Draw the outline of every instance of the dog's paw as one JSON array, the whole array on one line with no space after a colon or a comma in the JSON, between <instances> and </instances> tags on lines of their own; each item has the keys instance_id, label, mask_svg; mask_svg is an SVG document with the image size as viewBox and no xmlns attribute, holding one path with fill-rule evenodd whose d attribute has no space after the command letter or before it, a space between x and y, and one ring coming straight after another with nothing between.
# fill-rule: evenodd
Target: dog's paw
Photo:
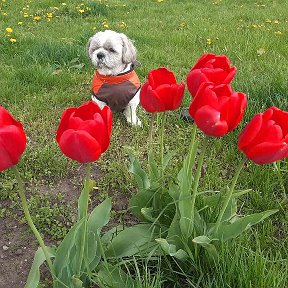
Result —
<instances>
[{"instance_id":1,"label":"dog's paw","mask_svg":"<svg viewBox=\"0 0 288 288\"><path fill-rule=\"evenodd\" d=\"M129 118L126 118L128 123L132 125L133 126L138 127L136 126L141 127L142 127L142 123L140 119L137 117L133 119Z\"/></svg>"}]
</instances>

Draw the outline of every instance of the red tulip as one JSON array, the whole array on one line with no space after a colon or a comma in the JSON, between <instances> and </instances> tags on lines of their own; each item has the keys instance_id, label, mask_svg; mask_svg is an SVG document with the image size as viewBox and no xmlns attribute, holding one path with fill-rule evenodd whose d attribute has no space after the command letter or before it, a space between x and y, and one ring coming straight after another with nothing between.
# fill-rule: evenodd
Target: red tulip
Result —
<instances>
[{"instance_id":1,"label":"red tulip","mask_svg":"<svg viewBox=\"0 0 288 288\"><path fill-rule=\"evenodd\" d=\"M15 165L19 162L20 158L26 147L26 136L21 123L15 120L11 114L0 105L0 172L10 167Z\"/></svg>"},{"instance_id":2,"label":"red tulip","mask_svg":"<svg viewBox=\"0 0 288 288\"><path fill-rule=\"evenodd\" d=\"M165 68L158 68L158 69L150 71L148 75L148 80L143 86L140 93L140 101L143 108L147 111L151 113L159 112L163 112L169 110L174 110L178 108L181 104L183 99L185 86L184 82L177 84L175 76L172 72Z\"/></svg>"},{"instance_id":3,"label":"red tulip","mask_svg":"<svg viewBox=\"0 0 288 288\"><path fill-rule=\"evenodd\" d=\"M187 77L187 87L193 98L195 96L200 86L203 82L210 82L216 85L225 84L230 84L236 73L238 69L234 66L230 68L230 61L228 57L224 55L217 56L214 54L204 54L196 63L189 73Z\"/></svg>"},{"instance_id":4,"label":"red tulip","mask_svg":"<svg viewBox=\"0 0 288 288\"><path fill-rule=\"evenodd\" d=\"M112 113L109 107L105 106L102 110L95 102L91 101L83 104L77 108L68 108L63 112L60 124L57 133L56 139L62 152L68 157L81 163L91 162L95 161L108 149L110 142L110 138L112 126Z\"/></svg>"},{"instance_id":5,"label":"red tulip","mask_svg":"<svg viewBox=\"0 0 288 288\"><path fill-rule=\"evenodd\" d=\"M247 96L243 93L232 91L231 86L227 84L224 84L216 86L210 83L203 83L200 87L189 108L189 113L194 120L196 124L205 134L217 137L222 136L234 129L239 123L242 120L247 103Z\"/></svg>"},{"instance_id":6,"label":"red tulip","mask_svg":"<svg viewBox=\"0 0 288 288\"><path fill-rule=\"evenodd\" d=\"M238 141L238 148L251 160L257 164L265 164L274 162L282 159L288 157L288 112L283 111L275 107L271 107L263 113L256 114L253 118L247 125L240 135Z\"/></svg>"}]
</instances>

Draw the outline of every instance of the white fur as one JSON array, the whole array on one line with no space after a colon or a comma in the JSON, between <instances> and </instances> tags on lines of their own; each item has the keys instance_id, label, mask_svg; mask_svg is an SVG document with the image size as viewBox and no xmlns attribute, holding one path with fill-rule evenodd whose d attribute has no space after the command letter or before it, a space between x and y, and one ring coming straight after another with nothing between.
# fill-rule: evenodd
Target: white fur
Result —
<instances>
[{"instance_id":1,"label":"white fur","mask_svg":"<svg viewBox=\"0 0 288 288\"><path fill-rule=\"evenodd\" d=\"M104 75L116 75L128 71L132 67L130 66L136 62L136 49L133 44L131 40L124 34L115 32L110 30L105 30L107 31L97 33L92 37L89 40L87 47L89 56L94 66L97 70L99 74ZM141 122L138 118L136 114L136 110L138 105L140 101L139 96L139 90L129 103L123 112L126 118L128 123L141 126ZM107 104L101 101L92 95L92 100L96 102L102 108ZM99 59L99 55L103 56Z\"/></svg>"}]
</instances>

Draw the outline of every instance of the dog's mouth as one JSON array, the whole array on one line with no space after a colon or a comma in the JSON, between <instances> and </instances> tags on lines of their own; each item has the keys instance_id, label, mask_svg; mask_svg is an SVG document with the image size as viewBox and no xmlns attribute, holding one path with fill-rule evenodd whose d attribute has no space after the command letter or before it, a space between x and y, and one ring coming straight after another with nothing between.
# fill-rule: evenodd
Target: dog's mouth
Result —
<instances>
[{"instance_id":1,"label":"dog's mouth","mask_svg":"<svg viewBox=\"0 0 288 288\"><path fill-rule=\"evenodd\" d=\"M109 66L105 63L105 59L97 59L95 62L96 69L97 68L101 68L106 67L104 68L109 68Z\"/></svg>"}]
</instances>

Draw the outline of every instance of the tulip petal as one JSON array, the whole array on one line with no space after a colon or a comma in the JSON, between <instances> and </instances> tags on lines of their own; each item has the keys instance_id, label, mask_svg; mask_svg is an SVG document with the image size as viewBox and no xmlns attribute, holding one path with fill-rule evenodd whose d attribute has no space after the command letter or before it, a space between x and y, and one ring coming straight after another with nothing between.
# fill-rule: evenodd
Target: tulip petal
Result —
<instances>
[{"instance_id":1,"label":"tulip petal","mask_svg":"<svg viewBox=\"0 0 288 288\"><path fill-rule=\"evenodd\" d=\"M67 129L62 135L60 139L59 144L61 151L68 157L81 163L84 163L96 161L100 157L102 152L101 147L97 140L94 139L88 132L84 131L76 131L71 129Z\"/></svg>"},{"instance_id":2,"label":"tulip petal","mask_svg":"<svg viewBox=\"0 0 288 288\"><path fill-rule=\"evenodd\" d=\"M281 129L282 129L283 137L286 137L288 133L288 112L280 110L280 109L276 107L272 107L269 109L273 110L273 114L272 119L275 120L276 123L280 125Z\"/></svg>"},{"instance_id":3,"label":"tulip petal","mask_svg":"<svg viewBox=\"0 0 288 288\"><path fill-rule=\"evenodd\" d=\"M140 92L140 101L143 108L147 111L151 113L160 112L165 111L165 107L159 98L157 94L152 88L147 81L143 86Z\"/></svg>"},{"instance_id":4,"label":"tulip petal","mask_svg":"<svg viewBox=\"0 0 288 288\"><path fill-rule=\"evenodd\" d=\"M193 99L189 108L189 112L192 117L193 118L198 109L199 109L203 106L208 105L212 107L217 110L219 110L218 99L216 93L212 90L213 86L211 83L207 83L203 82L199 88L199 89L196 95Z\"/></svg>"},{"instance_id":5,"label":"tulip petal","mask_svg":"<svg viewBox=\"0 0 288 288\"><path fill-rule=\"evenodd\" d=\"M26 137L25 133L23 129L13 125L8 125L10 126L5 126L0 128L0 171L2 171L18 163L20 158L26 147Z\"/></svg>"},{"instance_id":6,"label":"tulip petal","mask_svg":"<svg viewBox=\"0 0 288 288\"><path fill-rule=\"evenodd\" d=\"M252 119L247 125L241 133L238 138L238 148L241 150L246 146L250 144L255 138L259 132L261 128L263 121L263 115L264 114L260 113L256 115L252 118Z\"/></svg>"},{"instance_id":7,"label":"tulip petal","mask_svg":"<svg viewBox=\"0 0 288 288\"><path fill-rule=\"evenodd\" d=\"M93 115L96 113L101 113L101 109L96 102L92 101L88 101L83 104L76 109L74 117L78 117L82 119L82 120L86 120L93 119Z\"/></svg>"},{"instance_id":8,"label":"tulip petal","mask_svg":"<svg viewBox=\"0 0 288 288\"><path fill-rule=\"evenodd\" d=\"M195 97L200 87L203 82L209 82L209 81L205 74L202 73L200 69L195 69L197 70L191 70L188 75L186 81L188 89L192 97Z\"/></svg>"},{"instance_id":9,"label":"tulip petal","mask_svg":"<svg viewBox=\"0 0 288 288\"><path fill-rule=\"evenodd\" d=\"M167 110L172 110L170 111L177 109L181 105L184 94L184 87L181 85L176 84L172 85L162 85L158 87L155 91L155 93L158 97L157 98L158 108L157 112L163 112ZM179 106L173 106L175 102ZM178 88L180 88L179 92ZM180 93L183 92L182 94Z\"/></svg>"},{"instance_id":10,"label":"tulip petal","mask_svg":"<svg viewBox=\"0 0 288 288\"><path fill-rule=\"evenodd\" d=\"M243 151L247 156L248 158L257 164L261 165L271 163L288 157L288 144L283 142L277 143L273 143L265 142L252 147L251 149L244 149Z\"/></svg>"},{"instance_id":11,"label":"tulip petal","mask_svg":"<svg viewBox=\"0 0 288 288\"><path fill-rule=\"evenodd\" d=\"M110 106L104 106L104 108L103 108L101 113L104 121L106 125L107 129L107 130L109 137L109 139L111 134L112 128L112 112L110 108L108 107Z\"/></svg>"},{"instance_id":12,"label":"tulip petal","mask_svg":"<svg viewBox=\"0 0 288 288\"><path fill-rule=\"evenodd\" d=\"M211 53L206 53L208 54L203 54L198 60L195 65L194 65L190 71L194 70L195 69L199 69L204 67L208 67L205 65L209 65L208 69L209 68L213 68L212 64L209 61L215 58L216 55Z\"/></svg>"},{"instance_id":13,"label":"tulip petal","mask_svg":"<svg viewBox=\"0 0 288 288\"><path fill-rule=\"evenodd\" d=\"M234 66L232 67L231 68L225 79L224 78L223 83L228 84L230 84L237 72L237 68Z\"/></svg>"},{"instance_id":14,"label":"tulip petal","mask_svg":"<svg viewBox=\"0 0 288 288\"><path fill-rule=\"evenodd\" d=\"M9 125L13 125L19 127L21 129L23 129L22 124L13 117L6 109L1 106L0 107L0 120L1 126Z\"/></svg>"},{"instance_id":15,"label":"tulip petal","mask_svg":"<svg viewBox=\"0 0 288 288\"><path fill-rule=\"evenodd\" d=\"M242 120L247 103L247 99L245 94L243 93L233 92L231 96L232 97L229 97L227 102L220 108L221 114L221 120L225 120L228 124L229 128L229 132L235 128L239 123Z\"/></svg>"},{"instance_id":16,"label":"tulip petal","mask_svg":"<svg viewBox=\"0 0 288 288\"><path fill-rule=\"evenodd\" d=\"M149 72L148 75L148 80L153 90L157 88L158 86L166 84L170 84L171 85L176 83L176 79L173 73L169 70L166 68L163 67L156 69Z\"/></svg>"},{"instance_id":17,"label":"tulip petal","mask_svg":"<svg viewBox=\"0 0 288 288\"><path fill-rule=\"evenodd\" d=\"M67 130L69 126L69 120L71 116L77 109L78 108L69 108L65 110L64 110L62 114L59 126L56 135L56 139L58 143L60 140L60 138L63 133L63 132Z\"/></svg>"},{"instance_id":18,"label":"tulip petal","mask_svg":"<svg viewBox=\"0 0 288 288\"><path fill-rule=\"evenodd\" d=\"M205 105L196 111L195 116L193 117L197 126L206 134L210 136L220 137L221 136L225 135L228 131L228 127L226 121L224 121L220 120L220 112L211 107L212 106Z\"/></svg>"}]
</instances>

